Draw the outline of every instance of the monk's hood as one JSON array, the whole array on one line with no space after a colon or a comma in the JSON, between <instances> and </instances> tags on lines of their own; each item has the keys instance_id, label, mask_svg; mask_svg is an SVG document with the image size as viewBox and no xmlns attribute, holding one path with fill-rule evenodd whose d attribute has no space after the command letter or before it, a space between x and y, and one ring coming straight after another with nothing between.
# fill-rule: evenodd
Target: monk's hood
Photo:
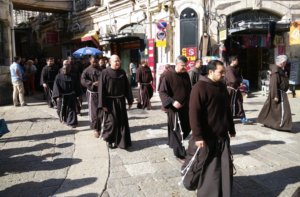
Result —
<instances>
[{"instance_id":1,"label":"monk's hood","mask_svg":"<svg viewBox=\"0 0 300 197\"><path fill-rule=\"evenodd\" d=\"M219 87L221 83L222 85L222 82L214 82L206 76L202 76L202 74L199 79L199 81L202 81L210 84L214 86Z\"/></svg>"}]
</instances>

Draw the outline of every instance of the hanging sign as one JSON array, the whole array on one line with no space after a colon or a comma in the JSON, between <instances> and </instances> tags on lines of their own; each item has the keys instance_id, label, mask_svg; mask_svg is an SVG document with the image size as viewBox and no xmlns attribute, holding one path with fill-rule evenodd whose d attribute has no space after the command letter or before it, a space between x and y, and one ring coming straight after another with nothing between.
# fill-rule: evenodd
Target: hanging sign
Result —
<instances>
[{"instance_id":1,"label":"hanging sign","mask_svg":"<svg viewBox=\"0 0 300 197\"><path fill-rule=\"evenodd\" d=\"M181 49L181 54L187 58L188 60L187 66L187 70L191 70L189 69L195 66L195 61L197 57L197 47L185 47Z\"/></svg>"},{"instance_id":2,"label":"hanging sign","mask_svg":"<svg viewBox=\"0 0 300 197\"><path fill-rule=\"evenodd\" d=\"M158 31L157 34L157 39L160 40L164 40L166 37L166 32L164 31Z\"/></svg>"},{"instance_id":3,"label":"hanging sign","mask_svg":"<svg viewBox=\"0 0 300 197\"><path fill-rule=\"evenodd\" d=\"M157 40L156 43L156 47L166 47L166 40Z\"/></svg>"},{"instance_id":4,"label":"hanging sign","mask_svg":"<svg viewBox=\"0 0 300 197\"><path fill-rule=\"evenodd\" d=\"M227 39L227 30L226 29L224 30L219 31L219 37L220 41L223 41Z\"/></svg>"},{"instance_id":5,"label":"hanging sign","mask_svg":"<svg viewBox=\"0 0 300 197\"><path fill-rule=\"evenodd\" d=\"M164 30L167 26L167 22L163 20L159 20L157 25L157 29L160 30Z\"/></svg>"},{"instance_id":6,"label":"hanging sign","mask_svg":"<svg viewBox=\"0 0 300 197\"><path fill-rule=\"evenodd\" d=\"M300 43L300 21L294 21L296 22L292 22L290 28L290 45L299 45Z\"/></svg>"},{"instance_id":7,"label":"hanging sign","mask_svg":"<svg viewBox=\"0 0 300 197\"><path fill-rule=\"evenodd\" d=\"M154 39L148 39L148 45L149 49L148 51L149 57L148 55L149 59L149 67L151 71L153 78L153 82L156 82L155 81L155 60L154 53L155 55L154 46ZM153 83L152 88L153 86L154 91L155 89L155 85L154 85L155 83Z\"/></svg>"},{"instance_id":8,"label":"hanging sign","mask_svg":"<svg viewBox=\"0 0 300 197\"><path fill-rule=\"evenodd\" d=\"M46 43L58 43L58 32L54 31L46 31Z\"/></svg>"}]
</instances>

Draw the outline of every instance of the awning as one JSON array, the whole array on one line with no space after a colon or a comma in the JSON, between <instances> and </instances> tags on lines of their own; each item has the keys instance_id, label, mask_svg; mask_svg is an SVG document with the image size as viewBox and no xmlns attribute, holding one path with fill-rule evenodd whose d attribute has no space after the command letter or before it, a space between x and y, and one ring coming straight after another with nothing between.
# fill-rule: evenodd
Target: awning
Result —
<instances>
[{"instance_id":1,"label":"awning","mask_svg":"<svg viewBox=\"0 0 300 197\"><path fill-rule=\"evenodd\" d=\"M101 41L108 41L112 42L117 41L123 42L124 41L128 42L129 41L133 41L139 39L145 39L145 34L137 33L121 33L123 34L114 35L100 38Z\"/></svg>"},{"instance_id":2,"label":"awning","mask_svg":"<svg viewBox=\"0 0 300 197\"><path fill-rule=\"evenodd\" d=\"M88 41L92 41L98 48L100 48L98 35L99 33L100 32L96 30L92 30L87 32L81 33L77 35L73 38L71 39L70 43L76 43Z\"/></svg>"},{"instance_id":3,"label":"awning","mask_svg":"<svg viewBox=\"0 0 300 197\"><path fill-rule=\"evenodd\" d=\"M268 34L268 30L269 24L268 22L251 22L245 23L241 22L240 24L233 28L229 28L228 31L228 35L235 34L257 34L255 35L264 34ZM290 23L277 23L276 26L275 33L281 33L288 32L290 29Z\"/></svg>"}]
</instances>

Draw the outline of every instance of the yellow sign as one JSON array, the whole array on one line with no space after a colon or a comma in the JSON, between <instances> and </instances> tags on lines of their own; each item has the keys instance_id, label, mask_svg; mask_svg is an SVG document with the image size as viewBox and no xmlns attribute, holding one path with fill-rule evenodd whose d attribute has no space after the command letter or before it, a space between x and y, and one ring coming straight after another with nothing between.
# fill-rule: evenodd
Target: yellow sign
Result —
<instances>
[{"instance_id":1,"label":"yellow sign","mask_svg":"<svg viewBox=\"0 0 300 197\"><path fill-rule=\"evenodd\" d=\"M300 21L294 21L296 22L292 22L290 28L290 45L299 45L300 43Z\"/></svg>"},{"instance_id":2,"label":"yellow sign","mask_svg":"<svg viewBox=\"0 0 300 197\"><path fill-rule=\"evenodd\" d=\"M226 29L224 30L219 31L219 35L220 41L226 40L227 38L227 30Z\"/></svg>"},{"instance_id":3,"label":"yellow sign","mask_svg":"<svg viewBox=\"0 0 300 197\"><path fill-rule=\"evenodd\" d=\"M166 47L166 40L157 40L156 43L156 47Z\"/></svg>"}]
</instances>

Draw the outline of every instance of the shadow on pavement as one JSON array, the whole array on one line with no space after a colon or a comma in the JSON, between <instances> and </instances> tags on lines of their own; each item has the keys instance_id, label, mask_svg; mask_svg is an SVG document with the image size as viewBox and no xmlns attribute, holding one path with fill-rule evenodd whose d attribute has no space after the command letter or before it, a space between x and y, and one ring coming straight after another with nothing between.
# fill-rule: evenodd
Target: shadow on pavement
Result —
<instances>
[{"instance_id":1,"label":"shadow on pavement","mask_svg":"<svg viewBox=\"0 0 300 197\"><path fill-rule=\"evenodd\" d=\"M49 179L45 181L39 182L34 182L32 181L24 183L17 184L7 188L5 190L1 191L0 192L0 196L29 196L27 197L34 196L52 196L55 194L62 194L79 188L84 187L93 183L98 179L93 177L91 178L85 178L72 180L68 179ZM62 183L64 184L68 184L69 187L66 187L66 189L60 191L59 188ZM86 194L82 196L88 196L92 197L94 196L98 196L97 194L91 193L90 194ZM58 190L59 193L55 192Z\"/></svg>"},{"instance_id":2,"label":"shadow on pavement","mask_svg":"<svg viewBox=\"0 0 300 197\"><path fill-rule=\"evenodd\" d=\"M233 190L234 196L280 196L281 192L285 190L286 186L300 182L300 178L299 174L300 170L300 166L295 166L297 167L292 167L274 172L256 175L248 176L240 176L234 177L234 181ZM296 192L297 187L291 189Z\"/></svg>"},{"instance_id":3,"label":"shadow on pavement","mask_svg":"<svg viewBox=\"0 0 300 197\"><path fill-rule=\"evenodd\" d=\"M52 121L57 119L58 121L58 118L48 117L50 118L32 118L28 119L12 120L5 121L7 122L5 123L10 124L20 122L27 122L25 121L34 122L41 122Z\"/></svg>"},{"instance_id":4,"label":"shadow on pavement","mask_svg":"<svg viewBox=\"0 0 300 197\"><path fill-rule=\"evenodd\" d=\"M3 138L0 139L0 143L3 142L9 142L26 141L34 141L45 140L53 138L65 136L69 135L74 134L75 131L73 130L65 130L61 131L55 131L52 133L40 134L24 136L17 137Z\"/></svg>"},{"instance_id":5,"label":"shadow on pavement","mask_svg":"<svg viewBox=\"0 0 300 197\"><path fill-rule=\"evenodd\" d=\"M133 133L138 132L143 130L152 129L164 129L164 130L166 129L162 127L167 127L168 125L167 123L163 123L161 124L146 125L138 126L134 126L130 127L130 133ZM167 133L167 130L166 131Z\"/></svg>"},{"instance_id":6,"label":"shadow on pavement","mask_svg":"<svg viewBox=\"0 0 300 197\"><path fill-rule=\"evenodd\" d=\"M283 141L273 141L265 140L261 140L259 141L249 142L241 144L235 145L231 145L231 150L232 148L233 154L236 154L249 155L251 154L247 152L249 152L258 149L266 145L272 145L285 144L285 142Z\"/></svg>"}]
</instances>

